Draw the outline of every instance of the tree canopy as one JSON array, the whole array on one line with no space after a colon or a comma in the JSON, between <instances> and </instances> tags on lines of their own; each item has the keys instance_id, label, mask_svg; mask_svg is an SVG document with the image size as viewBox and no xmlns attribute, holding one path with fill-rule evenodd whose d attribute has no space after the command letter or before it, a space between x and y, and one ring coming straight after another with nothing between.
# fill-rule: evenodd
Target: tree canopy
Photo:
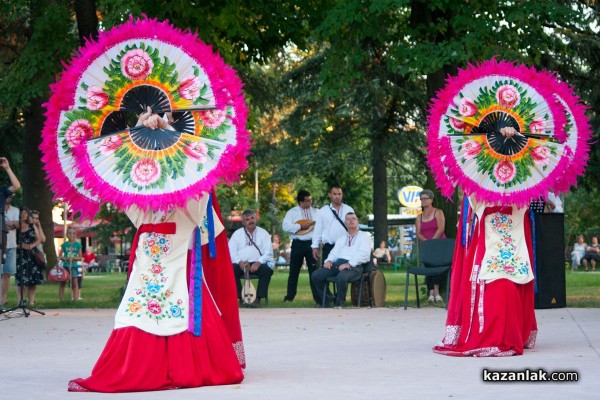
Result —
<instances>
[{"instance_id":1,"label":"tree canopy","mask_svg":"<svg viewBox=\"0 0 600 400\"><path fill-rule=\"evenodd\" d=\"M429 101L444 84L445 77L470 63L496 57L551 70L573 85L589 107L589 115L597 132L600 98L597 81L599 72L598 7L597 2L570 0L493 1L443 0L300 0L279 1L215 0L201 1L113 0L29 1L0 2L0 53L4 62L0 64L0 144L24 182L23 200L38 209L50 202L50 193L40 196L38 183L44 181L41 165L28 161L39 156L38 146L43 112L41 106L48 93L48 87L82 37L95 36L94 15L98 16L98 29L107 29L127 19L130 15L166 19L178 27L191 29L220 53L241 75L251 112L249 125L254 141L249 169L233 187L217 189L224 213L259 206L266 227L277 233L284 211L294 204L295 192L302 187L311 191L318 204L325 204L327 187L335 182L344 188L346 202L354 206L364 223L367 214L375 214L375 240L386 237L386 215L397 211L395 191L406 183L436 188L425 163L426 114ZM596 191L600 169L600 156L594 146L582 191ZM457 209L455 202L437 201L447 214L447 227L452 233ZM571 200L578 204L585 195L577 195ZM255 200L255 182L258 181L258 205Z\"/></svg>"}]
</instances>

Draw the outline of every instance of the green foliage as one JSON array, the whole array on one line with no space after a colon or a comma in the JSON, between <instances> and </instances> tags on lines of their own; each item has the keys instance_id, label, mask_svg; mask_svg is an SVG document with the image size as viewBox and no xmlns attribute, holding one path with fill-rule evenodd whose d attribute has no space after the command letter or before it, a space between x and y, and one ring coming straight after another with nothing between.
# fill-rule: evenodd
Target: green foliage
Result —
<instances>
[{"instance_id":1,"label":"green foliage","mask_svg":"<svg viewBox=\"0 0 600 400\"><path fill-rule=\"evenodd\" d=\"M580 188L573 191L565 197L564 201L565 217L565 242L567 246L575 244L577 235L582 234L585 236L587 244L591 242L591 236L595 235L600 237L600 221L597 217L600 211L600 196L597 188L590 191Z\"/></svg>"},{"instance_id":2,"label":"green foliage","mask_svg":"<svg viewBox=\"0 0 600 400\"><path fill-rule=\"evenodd\" d=\"M344 187L345 201L355 207L362 219L371 211L373 161L379 157L387 162L388 199L395 199L394 191L407 184L428 183L424 154L426 126L426 109L430 95L443 84L443 76L468 63L496 56L554 70L575 86L589 106L594 128L598 131L600 102L600 42L589 22L598 23L597 2L588 6L582 1L546 0L515 1L395 0L300 0L281 1L209 0L203 2L143 0L96 0L103 30L146 12L151 18L168 19L178 27L194 30L237 69L244 82L250 111L249 126L254 140L250 168L238 185L216 189L224 213L258 207L271 232L277 232L283 213L295 204L294 195L302 187L312 192L317 205L325 204L328 184L337 183ZM19 111L33 98L45 95L61 63L78 43L71 2L14 0L0 3L0 25L3 36L16 40L15 46L0 38L0 56L7 62L0 64L0 145L13 153L21 152ZM583 187L594 193L600 174L600 153L594 148ZM259 170L259 205L254 200L254 168ZM388 212L397 212L396 200L388 202ZM591 201L588 208L592 213L600 207Z\"/></svg>"},{"instance_id":3,"label":"green foliage","mask_svg":"<svg viewBox=\"0 0 600 400\"><path fill-rule=\"evenodd\" d=\"M0 83L0 90L3 94L0 102L7 107L24 107L29 105L32 98L37 97L43 97L49 92L49 83L53 81L56 73L61 69L60 60L64 60L76 45L77 41L71 21L72 12L69 8L68 3L48 0L33 2L31 12L26 14L33 18L27 21L11 14L8 19L14 21L18 18L19 25L13 26L13 29L22 29L23 25L31 24L29 31L30 37L20 39L27 41L22 50L14 60ZM22 10L28 2L18 1L13 11Z\"/></svg>"},{"instance_id":4,"label":"green foliage","mask_svg":"<svg viewBox=\"0 0 600 400\"><path fill-rule=\"evenodd\" d=\"M90 229L96 234L95 241L97 248L97 254L107 254L114 251L114 245L111 239L115 237L123 243L132 243L135 232L134 226L129 219L124 213L107 203L104 203L96 218L102 221Z\"/></svg>"}]
</instances>

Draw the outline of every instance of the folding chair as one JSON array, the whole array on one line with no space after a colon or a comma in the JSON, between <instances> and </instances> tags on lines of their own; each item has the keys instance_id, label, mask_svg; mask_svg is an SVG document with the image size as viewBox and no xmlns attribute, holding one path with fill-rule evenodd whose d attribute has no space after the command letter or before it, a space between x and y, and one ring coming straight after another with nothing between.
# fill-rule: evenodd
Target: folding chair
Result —
<instances>
[{"instance_id":1,"label":"folding chair","mask_svg":"<svg viewBox=\"0 0 600 400\"><path fill-rule=\"evenodd\" d=\"M417 303L418 309L420 305L418 282L418 276L433 276L442 274L447 271L447 282L446 299L445 304L447 309L450 287L450 274L453 258L455 239L433 239L424 241L420 245L420 260L421 266L407 268L405 287L404 311L407 309L408 301L408 290L410 274L413 274L415 278L415 284Z\"/></svg>"}]
</instances>

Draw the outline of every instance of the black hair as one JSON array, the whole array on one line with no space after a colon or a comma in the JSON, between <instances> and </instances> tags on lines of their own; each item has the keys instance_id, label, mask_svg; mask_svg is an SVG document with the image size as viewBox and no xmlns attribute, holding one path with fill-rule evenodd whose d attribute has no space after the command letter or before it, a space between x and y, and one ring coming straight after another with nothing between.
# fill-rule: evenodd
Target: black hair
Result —
<instances>
[{"instance_id":1,"label":"black hair","mask_svg":"<svg viewBox=\"0 0 600 400\"><path fill-rule=\"evenodd\" d=\"M307 197L311 196L311 194L306 190L302 189L298 191L298 193L296 199L298 203L302 202Z\"/></svg>"}]
</instances>

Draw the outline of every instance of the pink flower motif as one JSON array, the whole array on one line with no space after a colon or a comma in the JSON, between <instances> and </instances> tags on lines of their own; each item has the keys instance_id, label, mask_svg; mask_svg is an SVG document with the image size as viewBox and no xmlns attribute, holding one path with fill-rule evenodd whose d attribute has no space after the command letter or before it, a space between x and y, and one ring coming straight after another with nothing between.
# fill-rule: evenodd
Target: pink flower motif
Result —
<instances>
[{"instance_id":1,"label":"pink flower motif","mask_svg":"<svg viewBox=\"0 0 600 400\"><path fill-rule=\"evenodd\" d=\"M509 265L504 265L503 268L503 270L509 274L513 274L515 272L515 268L513 266Z\"/></svg>"},{"instance_id":2,"label":"pink flower motif","mask_svg":"<svg viewBox=\"0 0 600 400\"><path fill-rule=\"evenodd\" d=\"M148 302L147 305L148 310L153 314L160 314L162 311L162 309L158 301L153 299Z\"/></svg>"},{"instance_id":3,"label":"pink flower motif","mask_svg":"<svg viewBox=\"0 0 600 400\"><path fill-rule=\"evenodd\" d=\"M204 143L198 142L191 142L184 148L184 152L191 158L201 163L204 163L206 159L205 157L208 151L207 147Z\"/></svg>"},{"instance_id":4,"label":"pink flower motif","mask_svg":"<svg viewBox=\"0 0 600 400\"><path fill-rule=\"evenodd\" d=\"M189 76L182 80L179 86L178 91L181 97L188 100L196 100L200 95L200 89L201 91L200 84L201 84L200 79L196 76Z\"/></svg>"},{"instance_id":5,"label":"pink flower motif","mask_svg":"<svg viewBox=\"0 0 600 400\"><path fill-rule=\"evenodd\" d=\"M465 153L465 159L471 159L476 157L479 153L481 149L481 148L480 144L474 141L470 140L469 140L463 143L463 149Z\"/></svg>"},{"instance_id":6,"label":"pink flower motif","mask_svg":"<svg viewBox=\"0 0 600 400\"><path fill-rule=\"evenodd\" d=\"M545 129L545 122L543 119L539 118L535 119L530 123L529 128L530 132L534 134L539 134L544 133Z\"/></svg>"},{"instance_id":7,"label":"pink flower motif","mask_svg":"<svg viewBox=\"0 0 600 400\"><path fill-rule=\"evenodd\" d=\"M155 241L154 239L150 239L147 241L147 245L150 247L154 246L156 242Z\"/></svg>"},{"instance_id":8,"label":"pink flower motif","mask_svg":"<svg viewBox=\"0 0 600 400\"><path fill-rule=\"evenodd\" d=\"M103 108L108 104L109 100L109 96L99 87L95 86L91 86L86 93L86 98L87 100L86 105L89 110L99 110Z\"/></svg>"},{"instance_id":9,"label":"pink flower motif","mask_svg":"<svg viewBox=\"0 0 600 400\"><path fill-rule=\"evenodd\" d=\"M543 146L537 146L531 150L531 155L535 163L539 165L547 165L549 162L550 151L547 147Z\"/></svg>"},{"instance_id":10,"label":"pink flower motif","mask_svg":"<svg viewBox=\"0 0 600 400\"><path fill-rule=\"evenodd\" d=\"M506 159L499 162L494 168L494 175L498 181L503 184L511 181L516 175L516 167L510 160Z\"/></svg>"},{"instance_id":11,"label":"pink flower motif","mask_svg":"<svg viewBox=\"0 0 600 400\"><path fill-rule=\"evenodd\" d=\"M73 122L67 129L65 134L65 138L68 145L72 148L76 146L80 143L93 135L93 130L92 126L88 120L80 119Z\"/></svg>"},{"instance_id":12,"label":"pink flower motif","mask_svg":"<svg viewBox=\"0 0 600 400\"><path fill-rule=\"evenodd\" d=\"M100 153L106 155L111 154L115 152L122 144L122 137L116 134L107 137L102 140L100 146Z\"/></svg>"},{"instance_id":13,"label":"pink flower motif","mask_svg":"<svg viewBox=\"0 0 600 400\"><path fill-rule=\"evenodd\" d=\"M183 303L181 299L178 299L177 302L178 305L181 305Z\"/></svg>"},{"instance_id":14,"label":"pink flower motif","mask_svg":"<svg viewBox=\"0 0 600 400\"><path fill-rule=\"evenodd\" d=\"M143 158L136 162L133 166L131 172L131 177L133 181L138 185L142 186L146 186L156 182L160 178L161 172L160 165L157 160L150 158Z\"/></svg>"},{"instance_id":15,"label":"pink flower motif","mask_svg":"<svg viewBox=\"0 0 600 400\"><path fill-rule=\"evenodd\" d=\"M136 289L135 293L137 294L135 295L139 295L143 292L142 291L141 289Z\"/></svg>"},{"instance_id":16,"label":"pink flower motif","mask_svg":"<svg viewBox=\"0 0 600 400\"><path fill-rule=\"evenodd\" d=\"M151 271L151 272L155 274L160 274L158 273L162 272L162 267L160 265L156 264L152 266Z\"/></svg>"},{"instance_id":17,"label":"pink flower motif","mask_svg":"<svg viewBox=\"0 0 600 400\"><path fill-rule=\"evenodd\" d=\"M463 116L469 117L474 115L478 112L478 108L472 99L467 97L463 97L459 105L458 109L459 113Z\"/></svg>"},{"instance_id":18,"label":"pink flower motif","mask_svg":"<svg viewBox=\"0 0 600 400\"><path fill-rule=\"evenodd\" d=\"M127 52L122 56L121 65L122 71L124 75L133 80L139 80L144 79L149 76L152 71L154 64L148 53L140 49L135 49Z\"/></svg>"},{"instance_id":19,"label":"pink flower motif","mask_svg":"<svg viewBox=\"0 0 600 400\"><path fill-rule=\"evenodd\" d=\"M517 106L520 102L520 95L517 89L512 85L502 85L498 90L496 94L497 101L501 106L509 108L513 108Z\"/></svg>"},{"instance_id":20,"label":"pink flower motif","mask_svg":"<svg viewBox=\"0 0 600 400\"><path fill-rule=\"evenodd\" d=\"M214 109L216 110L209 110L200 112L200 117L203 125L209 128L216 128L220 126L226 118L226 110Z\"/></svg>"},{"instance_id":21,"label":"pink flower motif","mask_svg":"<svg viewBox=\"0 0 600 400\"><path fill-rule=\"evenodd\" d=\"M466 124L464 121L454 118L450 117L449 120L450 124L454 130L460 131L464 130Z\"/></svg>"}]
</instances>

